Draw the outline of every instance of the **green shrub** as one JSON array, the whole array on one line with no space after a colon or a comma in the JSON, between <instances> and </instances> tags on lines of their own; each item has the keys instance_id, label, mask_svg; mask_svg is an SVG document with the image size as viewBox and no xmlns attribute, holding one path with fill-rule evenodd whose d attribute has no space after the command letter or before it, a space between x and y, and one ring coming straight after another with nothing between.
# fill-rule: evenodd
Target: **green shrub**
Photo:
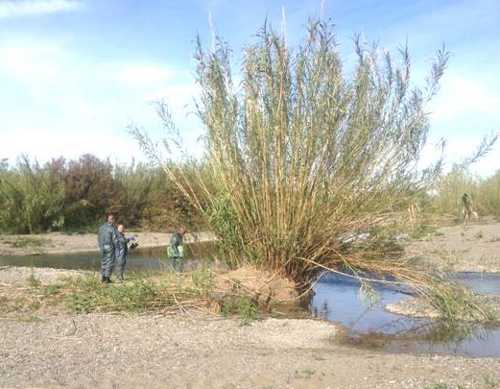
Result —
<instances>
[{"instance_id":1,"label":"green shrub","mask_svg":"<svg viewBox=\"0 0 500 389\"><path fill-rule=\"evenodd\" d=\"M146 279L136 278L128 282L122 284L103 287L98 277L88 277L78 278L72 286L72 291L66 296L66 302L69 309L78 313L86 313L96 311L125 311L138 312L156 309L164 305L172 305L172 300L167 295L166 299L161 293L160 286L151 282Z\"/></svg>"},{"instance_id":2,"label":"green shrub","mask_svg":"<svg viewBox=\"0 0 500 389\"><path fill-rule=\"evenodd\" d=\"M0 170L0 230L16 233L35 233L59 228L62 222L62 212L64 204L64 186L55 162L49 163L42 167L36 162L32 162L24 155L19 160L16 166L10 170L4 168Z\"/></svg>"},{"instance_id":3,"label":"green shrub","mask_svg":"<svg viewBox=\"0 0 500 389\"><path fill-rule=\"evenodd\" d=\"M172 230L183 224L197 230L204 227L200 222L199 214L177 187L168 181L161 170L144 164L114 165L108 160L102 160L92 155L86 154L75 160L55 159L43 165L31 161L24 155L15 166L9 166L5 160L0 161L0 231L10 233L34 233L58 230L69 232L95 232L99 224L103 222L106 212L110 211L115 213L119 222L124 223L129 227L139 227L143 226L152 230ZM179 169L189 170L188 166Z\"/></svg>"},{"instance_id":4,"label":"green shrub","mask_svg":"<svg viewBox=\"0 0 500 389\"><path fill-rule=\"evenodd\" d=\"M221 309L221 313L226 316L237 314L239 316L242 325L247 325L254 321L258 318L258 308L254 301L250 298L246 296L226 296L223 301Z\"/></svg>"},{"instance_id":5,"label":"green shrub","mask_svg":"<svg viewBox=\"0 0 500 389\"><path fill-rule=\"evenodd\" d=\"M480 216L484 216L493 215L500 219L500 170L490 177L481 177L470 172L470 163L474 162L482 156L489 152L498 139L500 134L496 134L489 137L484 138L477 151L463 162L454 164L450 172L439 177L434 188L434 195L428 201L429 206L425 208L441 215L450 215L459 220L463 217L463 209L462 196L465 192L472 196L473 203L473 209L478 212Z\"/></svg>"}]
</instances>

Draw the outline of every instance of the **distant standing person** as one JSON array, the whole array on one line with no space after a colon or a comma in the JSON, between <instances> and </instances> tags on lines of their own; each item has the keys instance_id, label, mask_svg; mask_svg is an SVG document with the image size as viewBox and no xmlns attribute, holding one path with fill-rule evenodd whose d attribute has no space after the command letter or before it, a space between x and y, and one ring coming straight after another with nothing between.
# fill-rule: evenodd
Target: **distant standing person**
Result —
<instances>
[{"instance_id":1,"label":"distant standing person","mask_svg":"<svg viewBox=\"0 0 500 389\"><path fill-rule=\"evenodd\" d=\"M128 244L136 239L134 236L130 237L125 237L125 229L123 224L117 224L117 243L115 251L116 262L115 266L115 270L117 274L117 278L122 281L124 280L124 272L128 257L128 251L129 249Z\"/></svg>"},{"instance_id":2,"label":"distant standing person","mask_svg":"<svg viewBox=\"0 0 500 389\"><path fill-rule=\"evenodd\" d=\"M473 209L473 203L472 198L468 193L464 193L462 196L462 200L463 210L462 210L464 221L464 226L466 226L469 221L470 221L471 217L478 218L478 214Z\"/></svg>"},{"instance_id":3,"label":"distant standing person","mask_svg":"<svg viewBox=\"0 0 500 389\"><path fill-rule=\"evenodd\" d=\"M170 241L170 245L168 249L168 255L172 262L173 267L175 271L181 272L183 269L183 261L184 257L183 242L184 236L186 233L186 228L182 227L172 234Z\"/></svg>"},{"instance_id":4,"label":"distant standing person","mask_svg":"<svg viewBox=\"0 0 500 389\"><path fill-rule=\"evenodd\" d=\"M102 256L101 265L101 273L102 277L101 281L104 283L111 283L111 276L115 260L117 244L117 231L114 225L114 214L107 214L107 221L99 228L98 237L98 245Z\"/></svg>"}]
</instances>

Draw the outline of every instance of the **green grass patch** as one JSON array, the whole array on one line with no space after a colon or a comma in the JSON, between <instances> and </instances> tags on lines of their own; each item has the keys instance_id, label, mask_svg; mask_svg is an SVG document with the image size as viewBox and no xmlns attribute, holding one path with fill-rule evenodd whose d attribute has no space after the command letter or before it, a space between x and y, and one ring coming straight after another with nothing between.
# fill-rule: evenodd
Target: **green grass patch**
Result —
<instances>
[{"instance_id":1,"label":"green grass patch","mask_svg":"<svg viewBox=\"0 0 500 389\"><path fill-rule=\"evenodd\" d=\"M79 313L121 311L128 312L135 312L156 311L171 308L177 306L181 307L186 300L201 298L207 295L210 289L210 276L196 272L191 275L190 279L173 275L164 275L158 278L145 276L140 274L130 274L126 282L104 285L100 281L98 276L81 277L74 279L66 286L67 292L65 298L65 304L71 311Z\"/></svg>"},{"instance_id":2,"label":"green grass patch","mask_svg":"<svg viewBox=\"0 0 500 389\"><path fill-rule=\"evenodd\" d=\"M140 312L155 308L158 309L162 307L172 305L173 302L171 296L165 296L159 286L147 280L137 280L129 281L123 284L103 286L97 276L76 279L72 284L73 290L66 296L65 301L68 308L77 313L87 313L95 311L133 311Z\"/></svg>"},{"instance_id":3,"label":"green grass patch","mask_svg":"<svg viewBox=\"0 0 500 389\"><path fill-rule=\"evenodd\" d=\"M79 314L85 314L95 312L121 312L138 313L155 312L164 313L183 312L195 310L213 313L220 313L225 316L239 316L242 325L249 324L258 318L260 312L267 308L259 305L257 297L240 287L238 283L228 285L226 281L220 282L218 275L206 267L189 273L149 272L128 273L125 281L103 284L99 274L89 274L76 277L62 278L51 284L42 284L33 272L27 280L29 287L6 291L5 295L0 295L0 314L10 315L31 315L37 312L53 313L68 312Z\"/></svg>"},{"instance_id":4,"label":"green grass patch","mask_svg":"<svg viewBox=\"0 0 500 389\"><path fill-rule=\"evenodd\" d=\"M426 389L451 389L452 387L446 384L442 383L436 383L438 384L434 384L428 385L424 388Z\"/></svg>"},{"instance_id":5,"label":"green grass patch","mask_svg":"<svg viewBox=\"0 0 500 389\"><path fill-rule=\"evenodd\" d=\"M483 375L482 379L483 381L484 387L490 389L500 388L500 379L494 377L494 376L485 374L487 375Z\"/></svg>"}]
</instances>

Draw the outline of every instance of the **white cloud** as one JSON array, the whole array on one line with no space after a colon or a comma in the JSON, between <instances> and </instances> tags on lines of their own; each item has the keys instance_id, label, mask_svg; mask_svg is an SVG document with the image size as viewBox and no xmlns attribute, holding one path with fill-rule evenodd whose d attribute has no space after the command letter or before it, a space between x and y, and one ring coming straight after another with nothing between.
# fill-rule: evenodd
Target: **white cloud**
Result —
<instances>
[{"instance_id":1,"label":"white cloud","mask_svg":"<svg viewBox=\"0 0 500 389\"><path fill-rule=\"evenodd\" d=\"M82 6L82 2L75 0L2 0L0 3L0 19L37 15L49 14L67 11L74 11L80 9Z\"/></svg>"},{"instance_id":2,"label":"white cloud","mask_svg":"<svg viewBox=\"0 0 500 389\"><path fill-rule=\"evenodd\" d=\"M467 158L471 157L481 142L481 136L471 133L446 138L446 144L444 156L445 160L444 171L449 171L454 163L461 163ZM477 162L469 166L470 171L482 177L486 177L495 173L500 167L500 143L497 143L489 153ZM436 139L432 139L424 148L421 155L420 164L422 168L427 167L431 164L436 162L440 158L441 154L440 142Z\"/></svg>"},{"instance_id":3,"label":"white cloud","mask_svg":"<svg viewBox=\"0 0 500 389\"><path fill-rule=\"evenodd\" d=\"M60 56L61 50L54 46L32 45L21 44L3 47L0 47L0 53L2 60L0 63L0 69L10 76L26 83L36 83L42 81L49 81L55 79L61 71Z\"/></svg>"},{"instance_id":4,"label":"white cloud","mask_svg":"<svg viewBox=\"0 0 500 389\"><path fill-rule=\"evenodd\" d=\"M142 154L136 142L130 137L120 133L116 133L107 129L102 131L95 130L91 131L56 131L40 128L33 128L29 129L17 129L6 133L2 133L2 140L10 146L6 149L2 148L0 159L7 158L13 163L19 155L26 154L43 162L62 156L69 158L75 158L86 153L90 153L102 158L110 157L118 162L128 162L134 157L140 159Z\"/></svg>"},{"instance_id":5,"label":"white cloud","mask_svg":"<svg viewBox=\"0 0 500 389\"><path fill-rule=\"evenodd\" d=\"M85 79L84 84L88 85L88 81L92 81L99 85L105 84L110 85L109 81L114 82L113 88L121 87L139 89L144 93L151 93L155 90L164 87L183 75L165 64L142 62L93 63L79 57L77 53L68 48L53 42L40 41L12 41L0 46L0 76L5 75L31 86L53 81L67 87L68 80L76 81Z\"/></svg>"},{"instance_id":6,"label":"white cloud","mask_svg":"<svg viewBox=\"0 0 500 389\"><path fill-rule=\"evenodd\" d=\"M438 95L431 105L431 136L435 141L441 137L445 138L447 143L446 152L446 160L448 169L454 162L461 162L472 155L477 148L483 137L496 131L500 130L500 118L497 113L500 106L500 84L490 69L484 69L480 72L463 68L462 72L455 71L446 73L441 85L441 89ZM496 144L492 151L478 162L470 166L470 170L482 176L488 176L500 168L500 144ZM423 160L427 162L436 157L436 150L431 147L424 149Z\"/></svg>"},{"instance_id":7,"label":"white cloud","mask_svg":"<svg viewBox=\"0 0 500 389\"><path fill-rule=\"evenodd\" d=\"M132 86L153 86L164 83L172 79L175 75L175 71L163 65L151 64L127 64L123 65L119 65L113 68L111 66L107 71L113 71L112 77L119 82Z\"/></svg>"},{"instance_id":8,"label":"white cloud","mask_svg":"<svg viewBox=\"0 0 500 389\"><path fill-rule=\"evenodd\" d=\"M446 120L455 119L465 115L496 115L500 106L500 97L497 86L486 80L479 78L469 78L468 76L455 73L446 75L443 81L440 92L433 105L432 114L433 119L438 120Z\"/></svg>"},{"instance_id":9,"label":"white cloud","mask_svg":"<svg viewBox=\"0 0 500 389\"><path fill-rule=\"evenodd\" d=\"M124 163L132 157L141 158L142 154L132 138L126 132L126 127L131 121L157 132L161 127L151 101L163 97L169 101L176 122L189 139L199 135L194 131L199 127L192 117L187 118L186 114L193 111L192 98L195 93L195 86L187 72L164 63L132 58L109 63L100 63L81 56L64 43L52 41L18 39L0 43L0 84L5 85L0 96L0 102L6 103L0 130L2 148L0 156L15 159L21 152L43 161L61 155L72 157L85 153L92 153L102 157L110 156Z\"/></svg>"}]
</instances>

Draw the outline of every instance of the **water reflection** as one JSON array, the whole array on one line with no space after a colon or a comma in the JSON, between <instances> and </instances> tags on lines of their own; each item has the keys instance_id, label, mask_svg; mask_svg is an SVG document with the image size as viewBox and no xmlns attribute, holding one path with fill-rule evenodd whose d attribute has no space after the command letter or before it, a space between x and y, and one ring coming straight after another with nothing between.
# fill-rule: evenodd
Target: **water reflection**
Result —
<instances>
[{"instance_id":1,"label":"water reflection","mask_svg":"<svg viewBox=\"0 0 500 389\"><path fill-rule=\"evenodd\" d=\"M16 266L43 267L78 270L99 270L100 266L100 257L97 251L87 252L65 254L46 254L27 256L0 256L0 266ZM166 254L166 245L165 247L141 248L130 251L127 264L127 269L132 270L167 270L171 266ZM198 267L203 263L211 262L214 258L214 250L213 243L209 242L204 242L185 245L185 255L184 270L191 270Z\"/></svg>"},{"instance_id":2,"label":"water reflection","mask_svg":"<svg viewBox=\"0 0 500 389\"><path fill-rule=\"evenodd\" d=\"M315 293L310 303L310 310L314 316L329 320L339 324L344 328L345 335L343 341L355 345L380 348L392 352L434 353L457 354L478 357L500 357L500 329L496 327L478 326L473 328L465 324L451 328L443 323L437 323L428 319L407 317L386 311L384 307L408 298L408 291L391 288L381 285L373 285L379 296L379 301L370 301L362 296L359 282L350 278L334 274L327 274L321 278L314 288ZM478 293L500 294L500 275L496 274L483 275L476 273L457 274L455 279Z\"/></svg>"}]
</instances>

